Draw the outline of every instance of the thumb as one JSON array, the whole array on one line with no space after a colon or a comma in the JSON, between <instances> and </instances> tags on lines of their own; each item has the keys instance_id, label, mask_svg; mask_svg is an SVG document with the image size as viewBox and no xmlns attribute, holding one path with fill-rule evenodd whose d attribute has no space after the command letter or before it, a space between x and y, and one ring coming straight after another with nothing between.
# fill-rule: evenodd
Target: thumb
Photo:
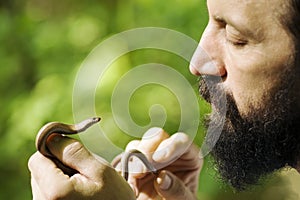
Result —
<instances>
[{"instance_id":1,"label":"thumb","mask_svg":"<svg viewBox=\"0 0 300 200\"><path fill-rule=\"evenodd\" d=\"M78 141L74 139L67 137L62 136L58 134L54 134L48 138L47 142L47 146L52 154L65 166L66 166L77 171L81 174L85 174L86 176L90 176L92 177L97 174L90 174L94 171L98 171L96 170L91 170L90 171L91 167L97 168L101 162L97 159ZM64 172L63 166L59 165L58 167L62 169Z\"/></svg>"},{"instance_id":2,"label":"thumb","mask_svg":"<svg viewBox=\"0 0 300 200\"><path fill-rule=\"evenodd\" d=\"M159 173L159 174L154 184L156 190L158 194L162 197L167 200L171 199L174 200L195 200L197 199L195 195L190 191L180 179L170 172L164 170Z\"/></svg>"}]
</instances>

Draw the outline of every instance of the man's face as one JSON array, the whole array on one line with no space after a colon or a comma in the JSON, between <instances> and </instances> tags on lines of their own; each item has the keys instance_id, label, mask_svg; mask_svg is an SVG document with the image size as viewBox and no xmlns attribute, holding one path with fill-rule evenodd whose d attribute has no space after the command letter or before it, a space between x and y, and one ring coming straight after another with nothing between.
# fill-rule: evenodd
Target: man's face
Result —
<instances>
[{"instance_id":1,"label":"man's face","mask_svg":"<svg viewBox=\"0 0 300 200\"><path fill-rule=\"evenodd\" d=\"M224 87L231 92L241 113L245 115L250 104L257 107L262 105L264 92L269 90L277 84L287 63L290 62L293 51L293 42L286 29L282 27L278 20L282 4L286 1L280 0L243 0L208 0L207 2L210 20L203 34L198 48L194 55L191 64L191 70L194 74L222 76ZM202 50L206 52L208 56L203 57Z\"/></svg>"},{"instance_id":2,"label":"man's face","mask_svg":"<svg viewBox=\"0 0 300 200\"><path fill-rule=\"evenodd\" d=\"M286 0L225 0L207 0L209 15L209 22L203 34L198 47L191 61L190 68L191 72L196 75L205 75L218 76L222 78L222 82L217 84L218 88L226 92L228 102L225 125L219 140L212 152L221 173L235 188L242 189L249 184L255 183L259 177L275 170L288 164L293 165L298 154L300 141L298 137L299 125L299 109L292 110L295 102L292 92L295 88L295 74L299 74L299 70L295 71L294 62L294 46L292 38L287 29L278 21L285 13L289 13ZM218 109L213 109L211 119L218 126ZM206 98L208 92L203 80L199 92Z\"/></svg>"}]
</instances>

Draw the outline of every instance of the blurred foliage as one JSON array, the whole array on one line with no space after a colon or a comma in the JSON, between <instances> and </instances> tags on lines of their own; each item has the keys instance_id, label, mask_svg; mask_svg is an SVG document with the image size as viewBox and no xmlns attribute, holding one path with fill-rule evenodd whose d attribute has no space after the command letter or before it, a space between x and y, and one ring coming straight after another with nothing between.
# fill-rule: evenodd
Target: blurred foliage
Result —
<instances>
[{"instance_id":1,"label":"blurred foliage","mask_svg":"<svg viewBox=\"0 0 300 200\"><path fill-rule=\"evenodd\" d=\"M0 128L0 172L1 176L0 189L0 199L31 199L30 182L30 175L27 169L27 160L35 150L34 143L35 136L40 127L50 121L72 122L72 95L73 85L77 72L82 61L97 44L112 35L133 28L151 26L169 28L183 33L198 41L207 21L207 14L204 1L198 0L90 0L86 1L74 0L66 0L62 1L54 0L0 0L0 90L1 94L0 103L1 108L0 119L1 123ZM294 172L289 172L275 176L266 187L262 187L252 192L234 194L229 187L222 184L215 178L216 173L207 161L200 176L199 198L208 200L227 199L291 199L287 194L295 185L299 184L294 177L299 176ZM116 62L117 69L107 75L103 84L108 87L101 88L101 94L97 96L97 102L101 102L97 107L97 113L108 113L111 91L109 86L115 84L119 77L132 67L143 63L152 62L163 63L180 71L197 90L197 79L188 73L188 62L167 53L158 52L153 50L146 50L141 52L133 52ZM147 122L146 114L151 104L158 103L171 107L167 112L170 119L164 128L171 133L175 132L178 110L176 110L176 98L163 88L153 88L145 85L133 98L134 105L130 108L136 121L142 124ZM124 147L131 138L118 134L110 136L113 141ZM202 117L211 110L209 106L199 99ZM200 145L204 135L204 130L200 123L199 132L195 139L196 143ZM108 121L104 128L112 129ZM144 104L145 98L149 100L146 106Z\"/></svg>"}]
</instances>

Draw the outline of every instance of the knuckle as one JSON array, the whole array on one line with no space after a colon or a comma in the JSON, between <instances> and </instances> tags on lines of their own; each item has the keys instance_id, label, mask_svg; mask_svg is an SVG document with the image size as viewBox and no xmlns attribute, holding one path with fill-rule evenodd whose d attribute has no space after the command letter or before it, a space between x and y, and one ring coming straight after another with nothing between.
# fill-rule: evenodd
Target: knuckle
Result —
<instances>
[{"instance_id":1,"label":"knuckle","mask_svg":"<svg viewBox=\"0 0 300 200\"><path fill-rule=\"evenodd\" d=\"M144 134L142 138L142 140L157 139L164 139L168 137L169 135L161 128L157 127L153 127L149 129L144 133Z\"/></svg>"},{"instance_id":2,"label":"knuckle","mask_svg":"<svg viewBox=\"0 0 300 200\"><path fill-rule=\"evenodd\" d=\"M190 142L190 139L188 135L182 132L178 132L174 134L171 136L171 137L175 139L176 137L176 141L184 142L185 143Z\"/></svg>"},{"instance_id":3,"label":"knuckle","mask_svg":"<svg viewBox=\"0 0 300 200\"><path fill-rule=\"evenodd\" d=\"M35 163L36 157L35 159L35 154L31 156L28 161L28 167L30 171L33 167L33 166Z\"/></svg>"},{"instance_id":4,"label":"knuckle","mask_svg":"<svg viewBox=\"0 0 300 200\"><path fill-rule=\"evenodd\" d=\"M126 148L127 152L128 150L137 149L140 142L139 140L134 140L130 141L127 145Z\"/></svg>"},{"instance_id":5,"label":"knuckle","mask_svg":"<svg viewBox=\"0 0 300 200\"><path fill-rule=\"evenodd\" d=\"M66 161L72 162L75 158L76 159L80 158L78 159L84 158L88 156L89 156L88 152L82 144L78 141L75 141L73 142L64 148L63 155L64 156Z\"/></svg>"},{"instance_id":6,"label":"knuckle","mask_svg":"<svg viewBox=\"0 0 300 200\"><path fill-rule=\"evenodd\" d=\"M79 153L83 151L83 146L80 142L76 141L74 142L73 142L67 146L66 146L64 150L64 154L69 155L74 155Z\"/></svg>"},{"instance_id":7,"label":"knuckle","mask_svg":"<svg viewBox=\"0 0 300 200\"><path fill-rule=\"evenodd\" d=\"M28 164L27 162L28 165L28 169L31 171L39 162L38 160L39 158L39 153L37 152L32 155L31 156L28 160Z\"/></svg>"}]
</instances>

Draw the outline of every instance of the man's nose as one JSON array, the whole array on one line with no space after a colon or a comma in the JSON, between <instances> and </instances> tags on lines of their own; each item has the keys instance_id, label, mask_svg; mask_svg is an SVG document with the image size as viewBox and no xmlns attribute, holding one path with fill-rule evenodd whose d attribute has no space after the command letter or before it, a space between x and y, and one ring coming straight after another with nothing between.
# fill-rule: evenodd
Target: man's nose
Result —
<instances>
[{"instance_id":1,"label":"man's nose","mask_svg":"<svg viewBox=\"0 0 300 200\"><path fill-rule=\"evenodd\" d=\"M191 60L190 65L190 70L192 74L197 75L204 75L221 76L221 77L226 75L226 70L225 65L223 59L223 52L222 42L216 37L214 37L214 34L210 31L206 29L202 36L202 37L198 46Z\"/></svg>"}]
</instances>

